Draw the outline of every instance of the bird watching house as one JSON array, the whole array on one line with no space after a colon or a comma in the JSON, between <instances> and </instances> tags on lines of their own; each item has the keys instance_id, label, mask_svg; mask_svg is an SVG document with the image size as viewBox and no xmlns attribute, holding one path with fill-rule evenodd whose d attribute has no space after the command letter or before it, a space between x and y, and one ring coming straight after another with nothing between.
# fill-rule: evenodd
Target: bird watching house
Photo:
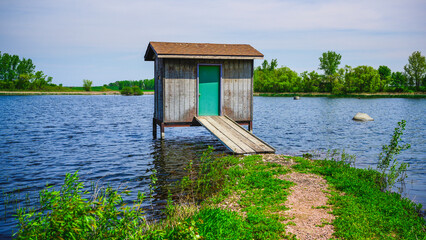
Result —
<instances>
[{"instance_id":1,"label":"bird watching house","mask_svg":"<svg viewBox=\"0 0 426 240\"><path fill-rule=\"evenodd\" d=\"M248 153L238 143L236 148L228 145L222 135L230 135L233 128L238 132L244 131L256 137L239 125L247 125L250 132L253 127L253 77L254 59L262 59L264 55L248 44L221 44L199 43L149 42L144 58L147 61L154 61L154 77L155 81L154 98L153 137L157 137L157 124L160 128L161 138L164 138L164 131L165 127L204 126L224 143L233 152ZM252 152L259 152L251 147ZM263 144L267 144L259 139ZM272 151L269 149L264 152Z\"/></svg>"}]
</instances>

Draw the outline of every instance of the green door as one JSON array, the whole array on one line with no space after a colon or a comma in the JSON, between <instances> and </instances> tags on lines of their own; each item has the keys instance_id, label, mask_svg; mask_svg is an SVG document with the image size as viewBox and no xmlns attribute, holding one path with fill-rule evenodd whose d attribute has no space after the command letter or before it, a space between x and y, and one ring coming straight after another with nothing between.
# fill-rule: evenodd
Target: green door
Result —
<instances>
[{"instance_id":1,"label":"green door","mask_svg":"<svg viewBox=\"0 0 426 240\"><path fill-rule=\"evenodd\" d=\"M219 115L220 99L220 66L199 66L199 107L198 116L206 116Z\"/></svg>"}]
</instances>

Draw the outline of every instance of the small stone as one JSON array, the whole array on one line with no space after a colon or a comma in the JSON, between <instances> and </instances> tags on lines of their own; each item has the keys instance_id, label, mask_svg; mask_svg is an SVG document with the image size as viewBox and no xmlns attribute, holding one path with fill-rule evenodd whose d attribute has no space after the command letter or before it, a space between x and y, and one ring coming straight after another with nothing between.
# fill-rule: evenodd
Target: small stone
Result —
<instances>
[{"instance_id":1,"label":"small stone","mask_svg":"<svg viewBox=\"0 0 426 240\"><path fill-rule=\"evenodd\" d=\"M369 114L363 113L358 112L353 118L353 120L358 121L373 121L375 120L368 115Z\"/></svg>"}]
</instances>

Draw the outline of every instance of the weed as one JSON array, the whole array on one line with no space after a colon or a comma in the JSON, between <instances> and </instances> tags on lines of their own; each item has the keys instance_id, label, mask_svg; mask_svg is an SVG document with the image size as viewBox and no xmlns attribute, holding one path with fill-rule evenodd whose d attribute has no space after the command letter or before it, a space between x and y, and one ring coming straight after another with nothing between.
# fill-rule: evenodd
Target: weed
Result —
<instances>
[{"instance_id":1,"label":"weed","mask_svg":"<svg viewBox=\"0 0 426 240\"><path fill-rule=\"evenodd\" d=\"M153 169L152 172L151 176L150 174L150 179L151 181L149 185L150 195L151 210L152 208L153 210L153 195L155 191L157 180L158 182L158 178L156 174L157 173L156 169Z\"/></svg>"},{"instance_id":2,"label":"weed","mask_svg":"<svg viewBox=\"0 0 426 240\"><path fill-rule=\"evenodd\" d=\"M83 183L79 182L79 178L77 173L66 175L64 184L59 191L53 190L50 186L40 192L40 206L38 209L32 208L20 208L17 212L17 218L19 222L19 231L14 235L19 239L73 239L126 238L146 227L144 212L139 208L144 199L144 194L138 194L138 200L134 202L132 207L126 206L120 194L128 194L128 191L124 190L120 193L109 187L97 195L96 199L88 200L81 196L88 193L82 191Z\"/></svg>"},{"instance_id":3,"label":"weed","mask_svg":"<svg viewBox=\"0 0 426 240\"><path fill-rule=\"evenodd\" d=\"M389 145L383 145L381 154L380 152L377 168L380 173L379 181L380 187L382 191L390 191L397 181L403 184L403 182L407 176L406 171L410 164L404 163L399 163L395 157L403 150L411 148L410 144L399 145L400 140L406 125L406 121L401 119L401 122L398 122L398 127L395 128L392 138ZM402 192L402 188L402 187L398 189Z\"/></svg>"}]
</instances>

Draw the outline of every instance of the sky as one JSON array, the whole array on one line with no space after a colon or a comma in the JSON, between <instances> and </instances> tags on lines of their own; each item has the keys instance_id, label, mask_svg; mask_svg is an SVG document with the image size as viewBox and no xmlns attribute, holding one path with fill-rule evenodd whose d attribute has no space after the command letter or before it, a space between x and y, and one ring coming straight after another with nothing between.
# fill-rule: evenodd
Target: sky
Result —
<instances>
[{"instance_id":1,"label":"sky","mask_svg":"<svg viewBox=\"0 0 426 240\"><path fill-rule=\"evenodd\" d=\"M415 51L421 51L422 55L426 55L426 0L376 0L372 1L360 0L296 0L292 1L278 0L211 0L207 1L185 0L172 1L166 0L147 1L143 0L36 0L0 0L0 51L32 59L37 68L53 78L53 83L68 86L82 86L84 79L92 80L94 87L119 80L135 80L153 78L153 62L145 62L143 57L150 41L244 44L249 44L264 54L266 60L277 59L279 66L286 66L299 73L306 71L318 71L319 58L323 52L334 51L342 55L340 67L366 65L376 68L382 65L390 67L392 71L403 71L404 65L408 63L408 57ZM255 60L255 66L260 65L263 60Z\"/></svg>"}]
</instances>

